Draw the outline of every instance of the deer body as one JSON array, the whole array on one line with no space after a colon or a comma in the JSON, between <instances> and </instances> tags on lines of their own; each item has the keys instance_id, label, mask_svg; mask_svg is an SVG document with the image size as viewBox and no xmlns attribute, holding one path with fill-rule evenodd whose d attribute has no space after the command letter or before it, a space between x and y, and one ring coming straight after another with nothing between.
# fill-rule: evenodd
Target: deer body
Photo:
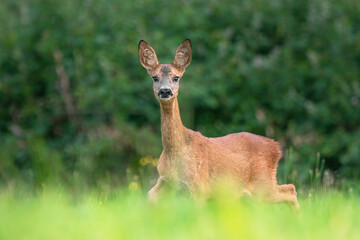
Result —
<instances>
[{"instance_id":1,"label":"deer body","mask_svg":"<svg viewBox=\"0 0 360 240\"><path fill-rule=\"evenodd\" d=\"M158 163L158 170L160 177L154 187L150 190L148 195L150 200L156 201L164 185L168 182L180 183L194 197L205 197L210 194L214 185L220 180L230 181L237 189L233 190L236 196L249 195L271 203L285 202L296 208L299 207L296 197L295 187L291 184L277 186L276 179L276 171L278 162L281 156L280 145L272 139L244 132L231 134L217 138L208 138L183 126L180 115L177 97L179 87L178 82L191 60L191 44L189 40L185 40L179 47L176 52L173 64L159 64L154 50L144 41L139 42L139 55L140 61L154 80L154 94L160 103L161 111L161 126L163 150Z\"/></svg>"}]
</instances>

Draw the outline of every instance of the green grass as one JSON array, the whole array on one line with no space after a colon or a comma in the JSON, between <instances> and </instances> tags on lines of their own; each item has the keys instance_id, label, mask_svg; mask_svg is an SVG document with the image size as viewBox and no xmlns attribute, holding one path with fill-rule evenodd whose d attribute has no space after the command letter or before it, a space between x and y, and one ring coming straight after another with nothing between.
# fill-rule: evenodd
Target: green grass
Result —
<instances>
[{"instance_id":1,"label":"green grass","mask_svg":"<svg viewBox=\"0 0 360 240\"><path fill-rule=\"evenodd\" d=\"M168 197L155 205L148 203L144 195L136 192L124 192L105 194L90 191L74 196L68 191L52 189L47 189L35 194L5 190L0 193L0 239L9 240L34 239L38 240L43 239L161 239L328 239L357 239L360 234L360 196L352 194L344 194L337 192L325 192L300 198L301 210L297 212L292 210L285 205L265 205L249 200L233 200L223 193L206 203L201 203L178 197Z\"/></svg>"}]
</instances>

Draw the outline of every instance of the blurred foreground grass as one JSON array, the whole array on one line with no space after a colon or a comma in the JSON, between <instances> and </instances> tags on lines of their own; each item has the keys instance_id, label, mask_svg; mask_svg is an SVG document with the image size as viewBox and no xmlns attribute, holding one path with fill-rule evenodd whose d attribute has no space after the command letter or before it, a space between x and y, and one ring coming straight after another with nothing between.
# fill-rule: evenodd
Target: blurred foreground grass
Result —
<instances>
[{"instance_id":1,"label":"blurred foreground grass","mask_svg":"<svg viewBox=\"0 0 360 240\"><path fill-rule=\"evenodd\" d=\"M97 192L88 192L75 196L69 191L47 188L34 194L10 190L3 190L0 194L0 239L37 239L168 239L357 239L360 234L359 224L360 220L360 196L356 194L344 194L329 191L300 198L301 210L295 213L285 205L263 205L249 200L235 201L223 194L206 203L198 203L182 198L169 196L156 205L148 203L144 194L136 192L119 192L108 195Z\"/></svg>"}]
</instances>

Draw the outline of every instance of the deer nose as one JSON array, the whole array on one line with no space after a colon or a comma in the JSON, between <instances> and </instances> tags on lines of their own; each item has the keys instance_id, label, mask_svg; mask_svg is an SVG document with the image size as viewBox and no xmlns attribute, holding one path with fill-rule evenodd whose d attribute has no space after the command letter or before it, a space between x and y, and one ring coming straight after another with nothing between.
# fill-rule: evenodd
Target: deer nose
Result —
<instances>
[{"instance_id":1,"label":"deer nose","mask_svg":"<svg viewBox=\"0 0 360 240\"><path fill-rule=\"evenodd\" d=\"M159 90L158 95L160 98L167 98L173 96L172 90L168 88L163 88Z\"/></svg>"}]
</instances>

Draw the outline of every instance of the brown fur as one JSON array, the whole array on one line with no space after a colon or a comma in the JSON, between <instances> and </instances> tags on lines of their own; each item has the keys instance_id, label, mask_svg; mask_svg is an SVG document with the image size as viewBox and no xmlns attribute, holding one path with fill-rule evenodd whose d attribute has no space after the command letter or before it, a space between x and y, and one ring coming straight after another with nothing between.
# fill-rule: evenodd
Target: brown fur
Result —
<instances>
[{"instance_id":1,"label":"brown fur","mask_svg":"<svg viewBox=\"0 0 360 240\"><path fill-rule=\"evenodd\" d=\"M186 186L191 195L195 197L208 197L218 180L227 180L239 188L234 190L236 196L248 195L271 203L278 203L285 202L296 208L299 206L294 185L290 184L278 186L276 180L276 171L278 162L281 156L280 145L272 139L244 132L231 134L217 138L208 138L183 126L180 116L177 98L179 84L173 80L175 76L181 77L191 60L191 44L189 40L185 40L176 51L174 62L170 64L159 64L154 50L144 41L139 42L139 60L152 77L157 76L159 81L154 82L154 93L160 103L161 111L161 127L163 150L158 163L158 170L160 177L154 187L150 190L148 195L150 200L156 200L164 184L169 181L181 183ZM158 92L165 87L171 89L173 96L169 99L161 99Z\"/></svg>"}]
</instances>

